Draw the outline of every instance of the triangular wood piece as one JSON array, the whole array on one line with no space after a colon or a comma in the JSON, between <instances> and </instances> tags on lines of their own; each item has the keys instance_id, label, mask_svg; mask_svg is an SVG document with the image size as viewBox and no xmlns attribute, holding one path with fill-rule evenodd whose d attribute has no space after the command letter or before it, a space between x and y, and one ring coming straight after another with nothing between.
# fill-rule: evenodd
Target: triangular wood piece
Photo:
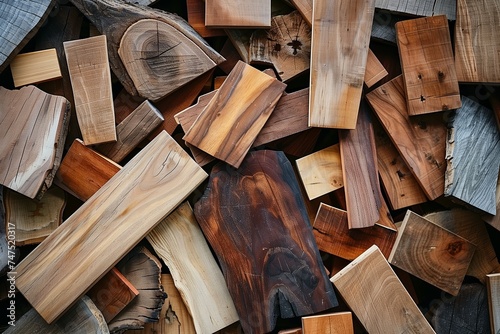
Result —
<instances>
[{"instance_id":1,"label":"triangular wood piece","mask_svg":"<svg viewBox=\"0 0 500 334\"><path fill-rule=\"evenodd\" d=\"M205 25L208 27L243 28L269 28L271 24L271 0L255 0L251 2L243 0L233 0L229 2L222 0L205 0Z\"/></svg>"}]
</instances>

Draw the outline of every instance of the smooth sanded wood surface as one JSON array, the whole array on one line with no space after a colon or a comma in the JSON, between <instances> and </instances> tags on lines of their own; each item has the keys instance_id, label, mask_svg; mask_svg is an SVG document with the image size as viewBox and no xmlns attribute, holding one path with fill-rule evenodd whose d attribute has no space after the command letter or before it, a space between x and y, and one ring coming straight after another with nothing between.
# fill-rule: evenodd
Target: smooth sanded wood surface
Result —
<instances>
[{"instance_id":1,"label":"smooth sanded wood surface","mask_svg":"<svg viewBox=\"0 0 500 334\"><path fill-rule=\"evenodd\" d=\"M233 169L222 163L217 164L212 170L208 185L203 195L195 205L195 215L208 241L218 257L226 282L239 315L242 328L245 333L262 333L272 331L277 317L288 318L306 315L326 310L338 304L331 285L328 281L312 232L307 213L293 169L283 152L262 150L250 152L238 170Z\"/></svg>"},{"instance_id":2,"label":"smooth sanded wood surface","mask_svg":"<svg viewBox=\"0 0 500 334\"><path fill-rule=\"evenodd\" d=\"M465 82L500 83L500 69L498 66L500 59L500 40L498 37L498 31L500 28L500 2L493 0L487 0L482 2L471 0L457 0L457 13L455 31L455 60L458 82Z\"/></svg>"},{"instance_id":3,"label":"smooth sanded wood surface","mask_svg":"<svg viewBox=\"0 0 500 334\"><path fill-rule=\"evenodd\" d=\"M377 246L373 245L343 269L332 277L331 281L342 296L346 303L369 333L391 334L412 333L435 333L380 251Z\"/></svg>"},{"instance_id":4,"label":"smooth sanded wood surface","mask_svg":"<svg viewBox=\"0 0 500 334\"><path fill-rule=\"evenodd\" d=\"M63 42L74 96L76 112L80 129L82 134L85 145L99 144L105 142L116 141L116 136L111 79L105 35L102 35L78 40Z\"/></svg>"},{"instance_id":5,"label":"smooth sanded wood surface","mask_svg":"<svg viewBox=\"0 0 500 334\"><path fill-rule=\"evenodd\" d=\"M47 94L34 86L28 86L18 90L10 90L0 87L0 141L0 184L31 198L39 197L51 186L53 178L61 160L68 128L69 118L69 103L64 97Z\"/></svg>"},{"instance_id":6,"label":"smooth sanded wood surface","mask_svg":"<svg viewBox=\"0 0 500 334\"><path fill-rule=\"evenodd\" d=\"M243 0L234 0L229 2L222 0L205 0L205 26L210 27L241 28L269 28L271 24L271 0L255 0L251 2Z\"/></svg>"},{"instance_id":7,"label":"smooth sanded wood surface","mask_svg":"<svg viewBox=\"0 0 500 334\"><path fill-rule=\"evenodd\" d=\"M428 0L414 1L392 0L375 0L375 8L384 9L393 12L412 15L423 16L446 15L448 20L455 20L456 16L456 1L452 0Z\"/></svg>"},{"instance_id":8,"label":"smooth sanded wood surface","mask_svg":"<svg viewBox=\"0 0 500 334\"><path fill-rule=\"evenodd\" d=\"M435 16L401 21L396 24L397 41L401 62L409 115L417 115L440 111L445 111L461 107L460 93L456 73L448 21L445 15Z\"/></svg>"},{"instance_id":9,"label":"smooth sanded wood surface","mask_svg":"<svg viewBox=\"0 0 500 334\"><path fill-rule=\"evenodd\" d=\"M374 90L366 95L367 99L381 122L385 130L429 199L433 200L444 194L444 177L446 169L445 157L446 145L446 127L441 114L422 115L417 118L412 118L408 116L402 76L399 76Z\"/></svg>"},{"instance_id":10,"label":"smooth sanded wood surface","mask_svg":"<svg viewBox=\"0 0 500 334\"><path fill-rule=\"evenodd\" d=\"M53 322L114 265L159 222L181 202L206 178L206 174L168 134L163 132L142 150L119 172L84 204L16 267L17 274L16 285L18 289L47 322Z\"/></svg>"},{"instance_id":11,"label":"smooth sanded wood surface","mask_svg":"<svg viewBox=\"0 0 500 334\"><path fill-rule=\"evenodd\" d=\"M487 280L486 278L488 293L488 298L490 318L491 333L496 334L500 332L500 274L492 274L487 276Z\"/></svg>"},{"instance_id":12,"label":"smooth sanded wood surface","mask_svg":"<svg viewBox=\"0 0 500 334\"><path fill-rule=\"evenodd\" d=\"M235 67L215 95L184 136L184 140L209 154L238 168L262 128L268 119L285 89L286 85L250 66L240 61Z\"/></svg>"},{"instance_id":13,"label":"smooth sanded wood surface","mask_svg":"<svg viewBox=\"0 0 500 334\"><path fill-rule=\"evenodd\" d=\"M394 246L388 260L392 264L456 297L459 291L475 250L476 246L467 240L439 226L409 210L408 210L401 226Z\"/></svg>"},{"instance_id":14,"label":"smooth sanded wood surface","mask_svg":"<svg viewBox=\"0 0 500 334\"><path fill-rule=\"evenodd\" d=\"M192 316L197 333L213 333L226 327L238 320L238 315L221 272L214 258L198 224L189 203L185 202L181 205L148 234L147 238L157 254L161 257L170 270L176 287L180 292L186 306Z\"/></svg>"},{"instance_id":15,"label":"smooth sanded wood surface","mask_svg":"<svg viewBox=\"0 0 500 334\"><path fill-rule=\"evenodd\" d=\"M321 334L325 333L334 334L354 334L354 330L351 312L340 312L336 313L333 313L321 315L302 317L302 334Z\"/></svg>"},{"instance_id":16,"label":"smooth sanded wood surface","mask_svg":"<svg viewBox=\"0 0 500 334\"><path fill-rule=\"evenodd\" d=\"M310 201L314 199L343 187L342 163L341 161L339 144L336 144L308 155L296 160L298 172Z\"/></svg>"},{"instance_id":17,"label":"smooth sanded wood surface","mask_svg":"<svg viewBox=\"0 0 500 334\"><path fill-rule=\"evenodd\" d=\"M45 50L19 54L13 59L10 65L15 87L19 87L27 84L38 83L62 77L57 56L56 49L49 49Z\"/></svg>"},{"instance_id":18,"label":"smooth sanded wood surface","mask_svg":"<svg viewBox=\"0 0 500 334\"><path fill-rule=\"evenodd\" d=\"M203 38L219 36L224 36L226 35L223 29L211 28L207 28L205 24L205 0L186 0L187 12L187 18L189 23Z\"/></svg>"},{"instance_id":19,"label":"smooth sanded wood surface","mask_svg":"<svg viewBox=\"0 0 500 334\"><path fill-rule=\"evenodd\" d=\"M313 6L310 89L309 126L317 127L351 129L355 128L364 80L370 35L374 12L374 0L337 1L320 0L314 1Z\"/></svg>"},{"instance_id":20,"label":"smooth sanded wood surface","mask_svg":"<svg viewBox=\"0 0 500 334\"><path fill-rule=\"evenodd\" d=\"M365 83L368 88L372 86L388 75L388 73L380 61L376 56L370 48L368 53L365 73L364 80Z\"/></svg>"},{"instance_id":21,"label":"smooth sanded wood surface","mask_svg":"<svg viewBox=\"0 0 500 334\"><path fill-rule=\"evenodd\" d=\"M464 96L462 100L462 107L456 110L448 119L448 132L446 150L447 165L445 179L445 189L444 194L452 199L478 210L492 215L496 215L496 187L500 162L500 132L496 125L494 114L491 110Z\"/></svg>"}]
</instances>

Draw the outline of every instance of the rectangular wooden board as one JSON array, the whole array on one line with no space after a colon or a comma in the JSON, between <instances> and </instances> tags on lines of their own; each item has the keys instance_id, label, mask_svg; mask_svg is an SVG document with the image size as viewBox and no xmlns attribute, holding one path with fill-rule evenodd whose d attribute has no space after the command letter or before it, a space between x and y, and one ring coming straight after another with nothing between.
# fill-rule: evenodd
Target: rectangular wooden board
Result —
<instances>
[{"instance_id":1,"label":"rectangular wooden board","mask_svg":"<svg viewBox=\"0 0 500 334\"><path fill-rule=\"evenodd\" d=\"M500 231L500 175L499 175L496 188L496 213L495 215L491 215L487 214L486 215L482 215L482 219L495 228L499 231Z\"/></svg>"},{"instance_id":2,"label":"rectangular wooden board","mask_svg":"<svg viewBox=\"0 0 500 334\"><path fill-rule=\"evenodd\" d=\"M208 176L166 132L162 132L105 185L99 190L19 264L15 269L17 273L16 287L48 323L53 322L109 270L158 223L180 203Z\"/></svg>"},{"instance_id":3,"label":"rectangular wooden board","mask_svg":"<svg viewBox=\"0 0 500 334\"><path fill-rule=\"evenodd\" d=\"M375 84L388 75L387 71L380 61L376 56L370 48L369 50L367 60L365 73L364 80L365 83L368 88L372 87Z\"/></svg>"},{"instance_id":4,"label":"rectangular wooden board","mask_svg":"<svg viewBox=\"0 0 500 334\"><path fill-rule=\"evenodd\" d=\"M223 29L207 28L205 25L205 2L202 0L186 0L187 10L187 16L188 22L201 36L205 38L209 37L222 36L226 35Z\"/></svg>"},{"instance_id":5,"label":"rectangular wooden board","mask_svg":"<svg viewBox=\"0 0 500 334\"><path fill-rule=\"evenodd\" d=\"M487 281L488 298L490 317L491 333L496 334L500 333L500 274L492 274L487 276L486 283Z\"/></svg>"},{"instance_id":6,"label":"rectangular wooden board","mask_svg":"<svg viewBox=\"0 0 500 334\"><path fill-rule=\"evenodd\" d=\"M456 20L456 0L421 0L417 1L395 0L375 0L375 7L378 8L397 13L421 16L446 15L448 20Z\"/></svg>"},{"instance_id":7,"label":"rectangular wooden board","mask_svg":"<svg viewBox=\"0 0 500 334\"><path fill-rule=\"evenodd\" d=\"M30 84L43 82L54 79L61 78L62 76L58 61L56 49L50 49L19 54L14 58L10 64L12 75L14 82L14 86L18 87Z\"/></svg>"},{"instance_id":8,"label":"rectangular wooden board","mask_svg":"<svg viewBox=\"0 0 500 334\"><path fill-rule=\"evenodd\" d=\"M310 77L309 126L318 127L351 129L355 128L365 73L371 29L374 13L374 0L335 1L323 0L318 0L313 2L313 14Z\"/></svg>"},{"instance_id":9,"label":"rectangular wooden board","mask_svg":"<svg viewBox=\"0 0 500 334\"><path fill-rule=\"evenodd\" d=\"M302 317L302 334L322 334L326 333L333 334L354 334L354 330L352 316L352 312L339 312L327 314Z\"/></svg>"},{"instance_id":10,"label":"rectangular wooden board","mask_svg":"<svg viewBox=\"0 0 500 334\"><path fill-rule=\"evenodd\" d=\"M233 0L229 2L224 0L205 0L205 26L210 27L241 28L269 28L271 24L271 0L255 0L250 2L243 0Z\"/></svg>"}]
</instances>

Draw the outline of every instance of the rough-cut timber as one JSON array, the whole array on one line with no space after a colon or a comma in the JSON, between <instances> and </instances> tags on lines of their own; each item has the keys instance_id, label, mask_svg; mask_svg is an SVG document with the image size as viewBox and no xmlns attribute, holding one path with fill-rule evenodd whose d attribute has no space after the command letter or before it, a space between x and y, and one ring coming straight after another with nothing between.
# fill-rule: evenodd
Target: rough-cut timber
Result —
<instances>
[{"instance_id":1,"label":"rough-cut timber","mask_svg":"<svg viewBox=\"0 0 500 334\"><path fill-rule=\"evenodd\" d=\"M57 56L56 49L49 49L45 50L19 54L13 59L10 65L15 88L25 85L42 82L59 78L61 78L61 73Z\"/></svg>"},{"instance_id":2,"label":"rough-cut timber","mask_svg":"<svg viewBox=\"0 0 500 334\"><path fill-rule=\"evenodd\" d=\"M487 276L487 280L486 278L488 293L488 299L489 305L491 333L496 334L500 332L500 274L492 274Z\"/></svg>"},{"instance_id":3,"label":"rough-cut timber","mask_svg":"<svg viewBox=\"0 0 500 334\"><path fill-rule=\"evenodd\" d=\"M153 229L146 237L156 252L164 261L173 277L176 287L180 292L187 308L192 316L197 333L213 333L230 325L238 320L238 315L221 272L200 229L189 203L185 202Z\"/></svg>"},{"instance_id":4,"label":"rough-cut timber","mask_svg":"<svg viewBox=\"0 0 500 334\"><path fill-rule=\"evenodd\" d=\"M272 331L277 317L288 318L319 312L337 305L336 297L328 281L312 232L307 213L293 169L283 152L269 151L264 150L250 153L237 171L220 162L212 170L209 183L202 197L195 205L195 215L206 237L217 255L228 287L240 318L240 322L245 333L262 333Z\"/></svg>"},{"instance_id":5,"label":"rough-cut timber","mask_svg":"<svg viewBox=\"0 0 500 334\"><path fill-rule=\"evenodd\" d=\"M269 28L271 24L271 0L255 0L250 2L245 0L233 0L229 2L222 0L205 0L205 26L210 27L241 28Z\"/></svg>"},{"instance_id":6,"label":"rough-cut timber","mask_svg":"<svg viewBox=\"0 0 500 334\"><path fill-rule=\"evenodd\" d=\"M19 90L8 90L0 86L0 143L0 184L31 198L40 197L50 187L62 157L70 115L69 104L65 97L50 95L33 86L26 86Z\"/></svg>"},{"instance_id":7,"label":"rough-cut timber","mask_svg":"<svg viewBox=\"0 0 500 334\"><path fill-rule=\"evenodd\" d=\"M17 272L16 285L18 289L47 322L51 323L67 309L118 261L158 223L180 203L206 178L206 174L167 133L162 132L109 181L33 251L15 268Z\"/></svg>"},{"instance_id":8,"label":"rough-cut timber","mask_svg":"<svg viewBox=\"0 0 500 334\"><path fill-rule=\"evenodd\" d=\"M422 314L378 248L374 245L367 250L330 279L350 308L369 333L391 334L412 333L434 333L432 328Z\"/></svg>"},{"instance_id":9,"label":"rough-cut timber","mask_svg":"<svg viewBox=\"0 0 500 334\"><path fill-rule=\"evenodd\" d=\"M421 0L417 1L389 0L375 0L375 8L384 9L393 12L421 16L446 15L447 19L453 21L456 17L456 0Z\"/></svg>"},{"instance_id":10,"label":"rough-cut timber","mask_svg":"<svg viewBox=\"0 0 500 334\"><path fill-rule=\"evenodd\" d=\"M354 331L352 317L352 312L340 312L336 313L333 313L321 315L302 317L302 334L321 334L325 333L336 334L354 334Z\"/></svg>"},{"instance_id":11,"label":"rough-cut timber","mask_svg":"<svg viewBox=\"0 0 500 334\"><path fill-rule=\"evenodd\" d=\"M494 114L491 110L464 96L462 100L462 107L456 110L448 119L448 132L446 150L447 167L445 177L445 187L444 194L452 199L478 210L494 215L496 214L496 187L500 163L500 132L496 125Z\"/></svg>"},{"instance_id":12,"label":"rough-cut timber","mask_svg":"<svg viewBox=\"0 0 500 334\"><path fill-rule=\"evenodd\" d=\"M356 121L363 87L370 35L374 12L374 0L333 1L323 0L313 1L313 6L310 89L309 125L316 127L355 129Z\"/></svg>"},{"instance_id":13,"label":"rough-cut timber","mask_svg":"<svg viewBox=\"0 0 500 334\"><path fill-rule=\"evenodd\" d=\"M445 111L461 107L460 93L456 73L448 22L445 15L435 16L401 21L396 24L397 41L401 62L409 115L417 115L440 111Z\"/></svg>"},{"instance_id":14,"label":"rough-cut timber","mask_svg":"<svg viewBox=\"0 0 500 334\"><path fill-rule=\"evenodd\" d=\"M398 235L394 246L388 260L392 264L421 279L455 296L459 291L475 250L476 246L465 239L408 210L401 226L398 231Z\"/></svg>"}]
</instances>

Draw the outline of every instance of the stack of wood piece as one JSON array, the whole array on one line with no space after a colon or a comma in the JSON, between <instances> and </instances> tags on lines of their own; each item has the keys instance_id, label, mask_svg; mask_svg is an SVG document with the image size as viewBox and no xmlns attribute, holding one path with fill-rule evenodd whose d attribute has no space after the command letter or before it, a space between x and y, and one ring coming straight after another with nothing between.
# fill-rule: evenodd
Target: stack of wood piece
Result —
<instances>
[{"instance_id":1,"label":"stack of wood piece","mask_svg":"<svg viewBox=\"0 0 500 334\"><path fill-rule=\"evenodd\" d=\"M500 29L500 3L486 0L487 12L474 0L353 1L286 0L156 0L41 0L37 2L0 3L0 258L0 301L11 314L2 328L7 333L382 333L500 333L500 68L500 40L494 33Z\"/></svg>"}]
</instances>

